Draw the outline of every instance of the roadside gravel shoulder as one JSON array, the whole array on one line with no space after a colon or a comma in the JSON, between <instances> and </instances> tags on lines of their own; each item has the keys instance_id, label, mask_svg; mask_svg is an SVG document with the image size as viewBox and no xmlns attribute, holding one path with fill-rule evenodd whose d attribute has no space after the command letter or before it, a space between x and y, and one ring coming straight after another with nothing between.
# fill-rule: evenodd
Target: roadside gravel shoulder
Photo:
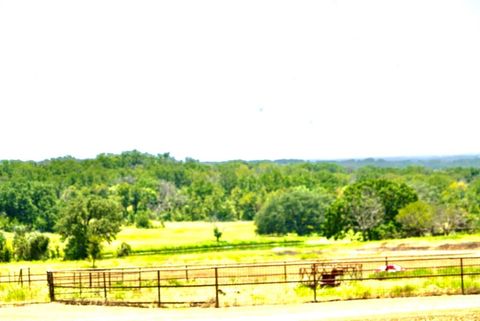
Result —
<instances>
[{"instance_id":1,"label":"roadside gravel shoulder","mask_svg":"<svg viewBox=\"0 0 480 321\"><path fill-rule=\"evenodd\" d=\"M251 307L211 308L183 308L179 309L169 308L165 309L94 306L73 306L54 303L0 308L0 320L17 321L38 321L42 320L51 321L115 321L138 320L146 321L181 320L197 321L216 320L246 320L251 321L284 320L314 321L321 320L367 320L372 321L385 320L480 320L480 295L460 296L419 297L344 301L295 305L255 306Z\"/></svg>"}]
</instances>

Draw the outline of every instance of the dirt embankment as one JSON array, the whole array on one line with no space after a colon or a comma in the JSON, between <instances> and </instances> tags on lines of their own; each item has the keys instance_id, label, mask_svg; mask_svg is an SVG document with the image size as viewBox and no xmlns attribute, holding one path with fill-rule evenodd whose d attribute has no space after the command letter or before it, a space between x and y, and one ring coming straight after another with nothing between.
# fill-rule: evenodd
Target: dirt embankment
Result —
<instances>
[{"instance_id":1,"label":"dirt embankment","mask_svg":"<svg viewBox=\"0 0 480 321\"><path fill-rule=\"evenodd\" d=\"M360 254L368 255L402 256L406 255L411 256L434 255L455 255L476 256L480 255L480 242L475 241L461 242L447 242L440 244L430 244L427 242L421 242L416 243L412 242L392 243L387 241L380 244L373 245L369 245L356 249L355 251Z\"/></svg>"}]
</instances>

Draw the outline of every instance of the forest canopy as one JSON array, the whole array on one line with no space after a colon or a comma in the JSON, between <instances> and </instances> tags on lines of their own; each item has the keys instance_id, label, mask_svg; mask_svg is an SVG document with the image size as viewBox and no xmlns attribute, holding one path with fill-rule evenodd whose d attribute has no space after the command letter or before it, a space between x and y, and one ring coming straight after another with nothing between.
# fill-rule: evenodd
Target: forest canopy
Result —
<instances>
[{"instance_id":1,"label":"forest canopy","mask_svg":"<svg viewBox=\"0 0 480 321\"><path fill-rule=\"evenodd\" d=\"M480 215L480 170L478 166L441 168L422 166L383 166L359 166L360 162L350 167L348 162L340 163L297 161L232 161L220 163L204 163L191 159L180 161L167 154L154 155L133 151L117 154L102 154L93 159L81 160L69 157L38 161L0 161L0 229L11 231L20 226L30 231L50 232L55 231L64 233L66 222L75 215L74 208L89 209L95 213L95 206L116 210L108 216L117 220L114 230L118 230L118 224L137 223L150 219L165 221L213 221L256 220L258 233L279 234L293 232L303 235L312 233L337 238L350 231L361 233L364 239L376 239L427 234L446 234L458 231L472 231L477 229ZM70 242L79 241L79 237L70 237Z\"/></svg>"}]
</instances>

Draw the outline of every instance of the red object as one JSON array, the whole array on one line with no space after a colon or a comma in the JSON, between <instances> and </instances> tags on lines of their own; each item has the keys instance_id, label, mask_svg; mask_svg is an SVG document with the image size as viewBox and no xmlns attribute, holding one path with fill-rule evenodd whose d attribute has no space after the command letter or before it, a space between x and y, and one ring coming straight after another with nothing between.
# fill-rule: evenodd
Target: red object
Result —
<instances>
[{"instance_id":1,"label":"red object","mask_svg":"<svg viewBox=\"0 0 480 321\"><path fill-rule=\"evenodd\" d=\"M400 266L396 264L387 264L389 265L384 265L376 269L378 270L375 271L380 272L398 272L406 270Z\"/></svg>"}]
</instances>

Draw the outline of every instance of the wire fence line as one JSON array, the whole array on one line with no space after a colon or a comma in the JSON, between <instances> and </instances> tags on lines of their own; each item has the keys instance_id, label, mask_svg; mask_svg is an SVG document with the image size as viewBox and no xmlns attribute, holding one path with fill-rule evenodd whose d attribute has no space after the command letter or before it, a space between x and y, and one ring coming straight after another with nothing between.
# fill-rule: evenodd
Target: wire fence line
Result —
<instances>
[{"instance_id":1,"label":"wire fence line","mask_svg":"<svg viewBox=\"0 0 480 321\"><path fill-rule=\"evenodd\" d=\"M13 271L2 269L0 269L0 305L9 304L22 304L41 303L49 301L48 290L47 274L45 273L32 272L31 268L22 268Z\"/></svg>"},{"instance_id":2,"label":"wire fence line","mask_svg":"<svg viewBox=\"0 0 480 321\"><path fill-rule=\"evenodd\" d=\"M43 283L47 283L47 278L45 273L31 273L31 268L20 268L17 273L16 271L10 272L11 271L5 272L0 271L0 284L12 284L12 283L30 287L34 284L39 282Z\"/></svg>"},{"instance_id":3,"label":"wire fence line","mask_svg":"<svg viewBox=\"0 0 480 321\"><path fill-rule=\"evenodd\" d=\"M46 272L50 301L70 303L123 305L154 305L160 307L171 305L210 306L233 306L278 303L313 302L361 297L396 296L431 294L480 293L480 257L436 257L434 258L375 258L359 260L349 259L338 261L301 261L241 264L190 266L172 266L153 268L90 269L55 271Z\"/></svg>"}]
</instances>

